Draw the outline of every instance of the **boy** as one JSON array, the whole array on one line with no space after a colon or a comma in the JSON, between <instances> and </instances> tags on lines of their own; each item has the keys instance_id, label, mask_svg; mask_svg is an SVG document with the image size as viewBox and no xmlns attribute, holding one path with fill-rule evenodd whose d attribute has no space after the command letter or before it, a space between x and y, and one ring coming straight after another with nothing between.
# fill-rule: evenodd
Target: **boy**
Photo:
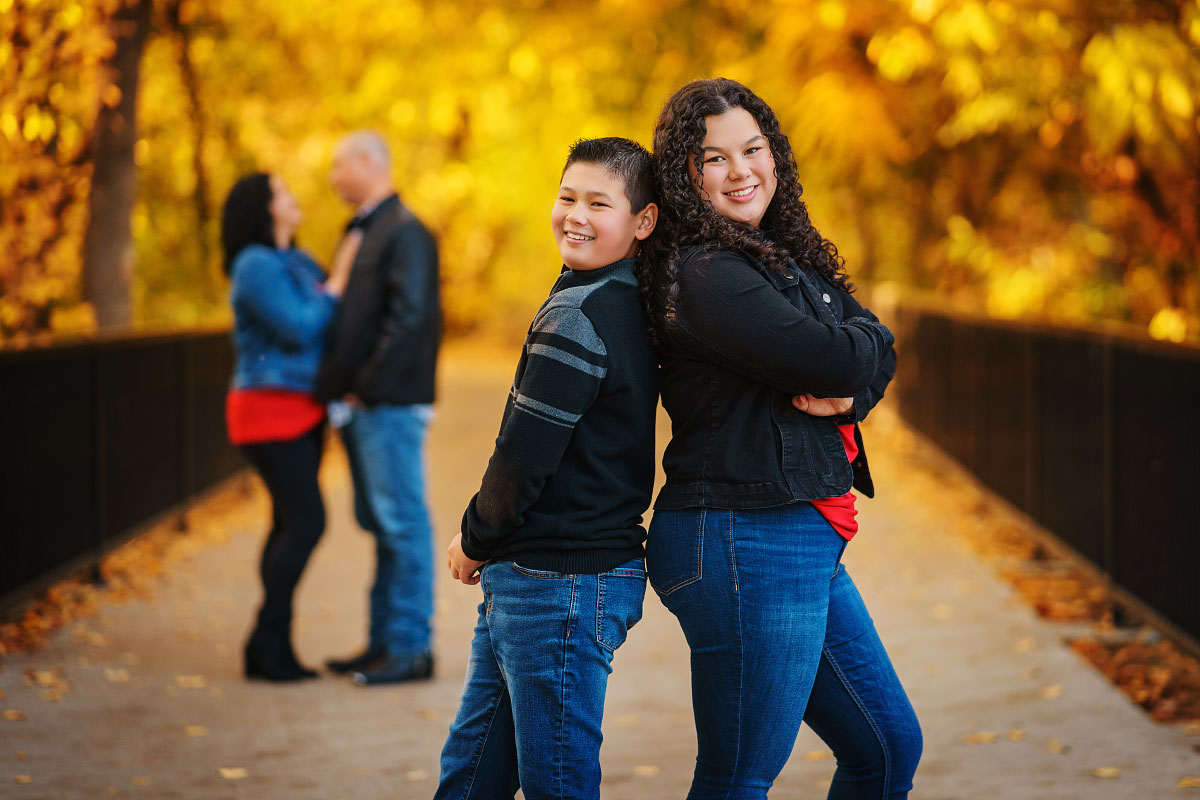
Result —
<instances>
[{"instance_id":1,"label":"boy","mask_svg":"<svg viewBox=\"0 0 1200 800\"><path fill-rule=\"evenodd\" d=\"M530 327L503 416L500 433L480 488L463 515L462 532L448 548L451 575L469 586L482 582L483 596L460 708L442 753L439 799L512 797L519 785L527 800L599 798L599 755L604 697L613 654L641 615L645 588L643 511L649 506L653 484L657 370L634 272L637 248L654 230L657 216L649 152L629 139L608 138L577 141L570 150L550 219L565 267Z\"/></svg>"}]
</instances>

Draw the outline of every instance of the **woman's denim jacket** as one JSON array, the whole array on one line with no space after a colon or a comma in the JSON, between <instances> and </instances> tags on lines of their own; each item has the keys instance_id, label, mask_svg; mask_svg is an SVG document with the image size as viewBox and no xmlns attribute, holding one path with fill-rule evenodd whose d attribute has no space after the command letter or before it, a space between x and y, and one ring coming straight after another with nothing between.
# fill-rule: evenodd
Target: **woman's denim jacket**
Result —
<instances>
[{"instance_id":1,"label":"woman's denim jacket","mask_svg":"<svg viewBox=\"0 0 1200 800\"><path fill-rule=\"evenodd\" d=\"M235 319L233 334L236 352L236 362L232 383L234 389L265 387L310 391L324 350L326 333L336 306L336 300L323 289L324 274L310 257L296 249L280 250L253 244L237 255L233 264L231 298Z\"/></svg>"}]
</instances>

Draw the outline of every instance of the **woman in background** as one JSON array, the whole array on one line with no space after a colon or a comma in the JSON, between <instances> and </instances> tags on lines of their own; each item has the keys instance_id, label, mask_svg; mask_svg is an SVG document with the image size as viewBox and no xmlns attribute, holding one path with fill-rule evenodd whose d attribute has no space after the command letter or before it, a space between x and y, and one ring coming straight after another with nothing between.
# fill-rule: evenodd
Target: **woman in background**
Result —
<instances>
[{"instance_id":1,"label":"woman in background","mask_svg":"<svg viewBox=\"0 0 1200 800\"><path fill-rule=\"evenodd\" d=\"M225 270L231 279L236 363L226 408L227 427L231 442L241 448L262 478L272 499L272 527L262 553L260 571L265 596L244 651L245 677L277 681L294 681L314 677L318 673L299 664L291 644L292 596L312 552L325 527L325 514L318 484L318 470L323 448L325 408L311 396L312 384L323 350L326 331L348 278L356 239L343 245L328 279L309 256L293 246L293 235L303 217L295 199L278 176L257 172L240 179L230 192L221 215Z\"/></svg>"}]
</instances>

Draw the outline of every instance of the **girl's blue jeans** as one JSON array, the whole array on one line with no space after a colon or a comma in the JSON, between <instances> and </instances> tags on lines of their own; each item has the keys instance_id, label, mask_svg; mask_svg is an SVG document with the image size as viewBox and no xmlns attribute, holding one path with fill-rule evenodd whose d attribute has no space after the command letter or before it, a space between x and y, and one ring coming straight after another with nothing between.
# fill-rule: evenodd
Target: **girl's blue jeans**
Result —
<instances>
[{"instance_id":1,"label":"girl's blue jeans","mask_svg":"<svg viewBox=\"0 0 1200 800\"><path fill-rule=\"evenodd\" d=\"M690 800L764 798L789 757L803 720L829 745L838 763L828 796L829 800L890 800L907 797L923 746L918 721L853 581L840 563L845 542L810 503L758 510L691 509L655 512L649 532L646 555L649 580L667 608L677 617L691 649L693 705L699 742Z\"/></svg>"},{"instance_id":2,"label":"girl's blue jeans","mask_svg":"<svg viewBox=\"0 0 1200 800\"><path fill-rule=\"evenodd\" d=\"M625 640L629 629L641 618L647 574L640 557L602 574L567 574L526 568L514 562L491 562L482 569L480 584L483 592L460 707L441 755L441 780L434 800L511 799L519 786L527 800L592 800L599 797L601 728L606 688L614 652Z\"/></svg>"}]
</instances>

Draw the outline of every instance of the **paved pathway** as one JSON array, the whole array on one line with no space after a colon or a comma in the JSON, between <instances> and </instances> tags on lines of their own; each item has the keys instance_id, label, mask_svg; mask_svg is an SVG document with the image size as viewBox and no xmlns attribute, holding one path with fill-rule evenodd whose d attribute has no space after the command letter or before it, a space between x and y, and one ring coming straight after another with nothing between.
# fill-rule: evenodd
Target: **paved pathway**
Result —
<instances>
[{"instance_id":1,"label":"paved pathway","mask_svg":"<svg viewBox=\"0 0 1200 800\"><path fill-rule=\"evenodd\" d=\"M0 798L150 798L334 800L429 798L436 780L437 757L461 687L477 591L438 577L437 680L422 685L361 689L331 677L296 687L243 682L238 652L258 594L254 574L263 526L241 524L225 542L204 548L170 570L152 600L123 603L57 634L48 649L0 660L0 708L24 712L26 720L0 720ZM1176 788L1180 778L1200 775L1200 736L1154 723L1060 642L1065 629L1039 620L948 525L920 444L910 446L884 412L873 425L884 445L871 450L880 497L860 503L862 532L846 552L846 565L858 583L923 723L926 747L912 797L930 800L1021 800L1200 797L1200 791ZM603 797L645 800L684 797L694 757L686 646L675 624L650 592L644 619L618 654L607 707ZM451 351L442 369L442 400L430 440L431 491L439 542L448 541L482 472L497 426L516 353L487 358ZM309 664L362 645L371 542L353 525L345 469L334 454L324 477L331 524L302 585L298 603L298 651ZM833 766L828 751L805 729L772 798L823 798ZM69 684L56 702L23 678L28 670L57 670ZM1113 780L1092 776L1100 766L1121 769Z\"/></svg>"}]
</instances>

